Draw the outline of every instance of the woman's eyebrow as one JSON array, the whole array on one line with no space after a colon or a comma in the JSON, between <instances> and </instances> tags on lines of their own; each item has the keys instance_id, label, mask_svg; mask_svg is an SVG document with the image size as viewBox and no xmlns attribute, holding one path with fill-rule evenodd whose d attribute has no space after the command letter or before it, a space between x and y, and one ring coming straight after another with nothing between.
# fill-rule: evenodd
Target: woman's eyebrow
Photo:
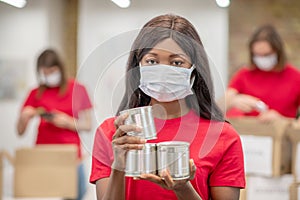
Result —
<instances>
[{"instance_id":1,"label":"woman's eyebrow","mask_svg":"<svg viewBox=\"0 0 300 200\"><path fill-rule=\"evenodd\" d=\"M190 60L188 56L184 54L180 53L176 53L178 54L174 54L170 55L171 58L176 57L180 57L188 61Z\"/></svg>"}]
</instances>

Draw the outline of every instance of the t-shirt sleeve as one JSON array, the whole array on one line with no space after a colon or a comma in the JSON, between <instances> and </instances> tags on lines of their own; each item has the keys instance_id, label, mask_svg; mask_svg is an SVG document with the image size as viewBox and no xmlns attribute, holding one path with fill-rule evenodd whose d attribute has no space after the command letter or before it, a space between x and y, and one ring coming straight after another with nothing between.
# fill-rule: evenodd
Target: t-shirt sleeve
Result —
<instances>
[{"instance_id":1,"label":"t-shirt sleeve","mask_svg":"<svg viewBox=\"0 0 300 200\"><path fill-rule=\"evenodd\" d=\"M232 88L238 90L236 91L241 92L243 89L243 85L244 87L243 81L245 77L245 69L241 68L243 69L241 69L235 73L229 82L228 87L228 88Z\"/></svg>"},{"instance_id":2,"label":"t-shirt sleeve","mask_svg":"<svg viewBox=\"0 0 300 200\"><path fill-rule=\"evenodd\" d=\"M22 109L27 106L37 107L36 96L36 91L38 90L32 90L28 95L23 104Z\"/></svg>"},{"instance_id":3,"label":"t-shirt sleeve","mask_svg":"<svg viewBox=\"0 0 300 200\"><path fill-rule=\"evenodd\" d=\"M113 153L111 141L112 139L112 135L114 134L115 130L113 123L113 119L109 119L102 123L97 130L95 136L94 140L94 144L92 158L92 162L90 178L90 183L94 183L98 180L102 178L109 177L111 172L111 165L113 161Z\"/></svg>"},{"instance_id":4,"label":"t-shirt sleeve","mask_svg":"<svg viewBox=\"0 0 300 200\"><path fill-rule=\"evenodd\" d=\"M74 84L73 93L73 108L77 108L75 109L79 111L81 110L85 110L88 109L92 107L91 101L89 97L88 93L85 87L82 85L78 83L76 83Z\"/></svg>"},{"instance_id":5,"label":"t-shirt sleeve","mask_svg":"<svg viewBox=\"0 0 300 200\"><path fill-rule=\"evenodd\" d=\"M244 162L242 146L240 138L236 131L235 131L231 125L228 125L224 133L220 137L221 141L223 144L223 154L221 159L214 169L210 177L209 182L210 186L226 186L244 188L245 186L245 181Z\"/></svg>"}]
</instances>

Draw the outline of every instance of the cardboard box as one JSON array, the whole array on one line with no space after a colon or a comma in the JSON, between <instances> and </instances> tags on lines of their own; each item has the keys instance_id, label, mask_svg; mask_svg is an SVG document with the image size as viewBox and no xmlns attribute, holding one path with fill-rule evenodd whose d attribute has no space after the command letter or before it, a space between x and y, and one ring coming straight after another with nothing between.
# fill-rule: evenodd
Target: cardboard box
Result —
<instances>
[{"instance_id":1,"label":"cardboard box","mask_svg":"<svg viewBox=\"0 0 300 200\"><path fill-rule=\"evenodd\" d=\"M243 117L241 118L236 118L228 119L229 121L241 136L243 146L245 161L245 169L247 175L259 175L269 177L278 177L283 174L291 173L291 144L285 131L290 121L281 120L273 122L267 123L263 123L259 121L254 117Z\"/></svg>"},{"instance_id":2,"label":"cardboard box","mask_svg":"<svg viewBox=\"0 0 300 200\"><path fill-rule=\"evenodd\" d=\"M290 187L290 200L300 200L300 183L292 183Z\"/></svg>"},{"instance_id":3,"label":"cardboard box","mask_svg":"<svg viewBox=\"0 0 300 200\"><path fill-rule=\"evenodd\" d=\"M295 178L295 182L300 182L300 128L298 127L289 126L286 131L289 138L292 144L292 172Z\"/></svg>"},{"instance_id":4,"label":"cardboard box","mask_svg":"<svg viewBox=\"0 0 300 200\"><path fill-rule=\"evenodd\" d=\"M15 163L14 196L17 197L52 197L73 198L77 198L77 167L78 163L77 156L77 147L73 145L39 145L32 148L21 148L16 151Z\"/></svg>"},{"instance_id":5,"label":"cardboard box","mask_svg":"<svg viewBox=\"0 0 300 200\"><path fill-rule=\"evenodd\" d=\"M245 189L241 189L240 192L240 196L239 200L246 200L246 196L247 192L246 194L246 187Z\"/></svg>"},{"instance_id":6,"label":"cardboard box","mask_svg":"<svg viewBox=\"0 0 300 200\"><path fill-rule=\"evenodd\" d=\"M268 178L270 177L252 176L248 176L247 179L247 186L246 190L242 190L240 197L240 200L264 200L268 199L277 200L289 200L290 198L290 186L293 182L293 177L291 174L287 174L280 177L276 177Z\"/></svg>"}]
</instances>

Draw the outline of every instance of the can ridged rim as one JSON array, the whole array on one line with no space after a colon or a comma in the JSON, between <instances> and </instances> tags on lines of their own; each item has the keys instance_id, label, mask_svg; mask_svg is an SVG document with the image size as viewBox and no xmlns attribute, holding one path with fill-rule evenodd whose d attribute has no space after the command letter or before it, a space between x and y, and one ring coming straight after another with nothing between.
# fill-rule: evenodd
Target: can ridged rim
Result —
<instances>
[{"instance_id":1,"label":"can ridged rim","mask_svg":"<svg viewBox=\"0 0 300 200\"><path fill-rule=\"evenodd\" d=\"M145 148L146 146L149 147L156 147L156 143L145 143Z\"/></svg>"},{"instance_id":2,"label":"can ridged rim","mask_svg":"<svg viewBox=\"0 0 300 200\"><path fill-rule=\"evenodd\" d=\"M157 146L180 146L184 145L185 146L189 146L190 144L190 143L182 141L165 141L167 142L163 142L157 143Z\"/></svg>"}]
</instances>

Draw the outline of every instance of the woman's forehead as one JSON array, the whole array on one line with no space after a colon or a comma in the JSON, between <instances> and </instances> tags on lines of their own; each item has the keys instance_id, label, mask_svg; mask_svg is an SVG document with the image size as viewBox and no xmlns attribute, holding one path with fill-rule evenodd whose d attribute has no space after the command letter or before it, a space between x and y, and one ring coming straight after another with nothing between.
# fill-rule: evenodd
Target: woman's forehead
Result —
<instances>
[{"instance_id":1,"label":"woman's forehead","mask_svg":"<svg viewBox=\"0 0 300 200\"><path fill-rule=\"evenodd\" d=\"M153 47L147 54L159 55L172 56L178 56L183 57L189 61L190 61L190 58L183 50L173 39L169 38L160 42Z\"/></svg>"},{"instance_id":2,"label":"woman's forehead","mask_svg":"<svg viewBox=\"0 0 300 200\"><path fill-rule=\"evenodd\" d=\"M161 50L172 53L173 54L182 54L186 55L182 48L172 39L170 38L168 38L160 42L153 47L153 49L157 50Z\"/></svg>"}]
</instances>

